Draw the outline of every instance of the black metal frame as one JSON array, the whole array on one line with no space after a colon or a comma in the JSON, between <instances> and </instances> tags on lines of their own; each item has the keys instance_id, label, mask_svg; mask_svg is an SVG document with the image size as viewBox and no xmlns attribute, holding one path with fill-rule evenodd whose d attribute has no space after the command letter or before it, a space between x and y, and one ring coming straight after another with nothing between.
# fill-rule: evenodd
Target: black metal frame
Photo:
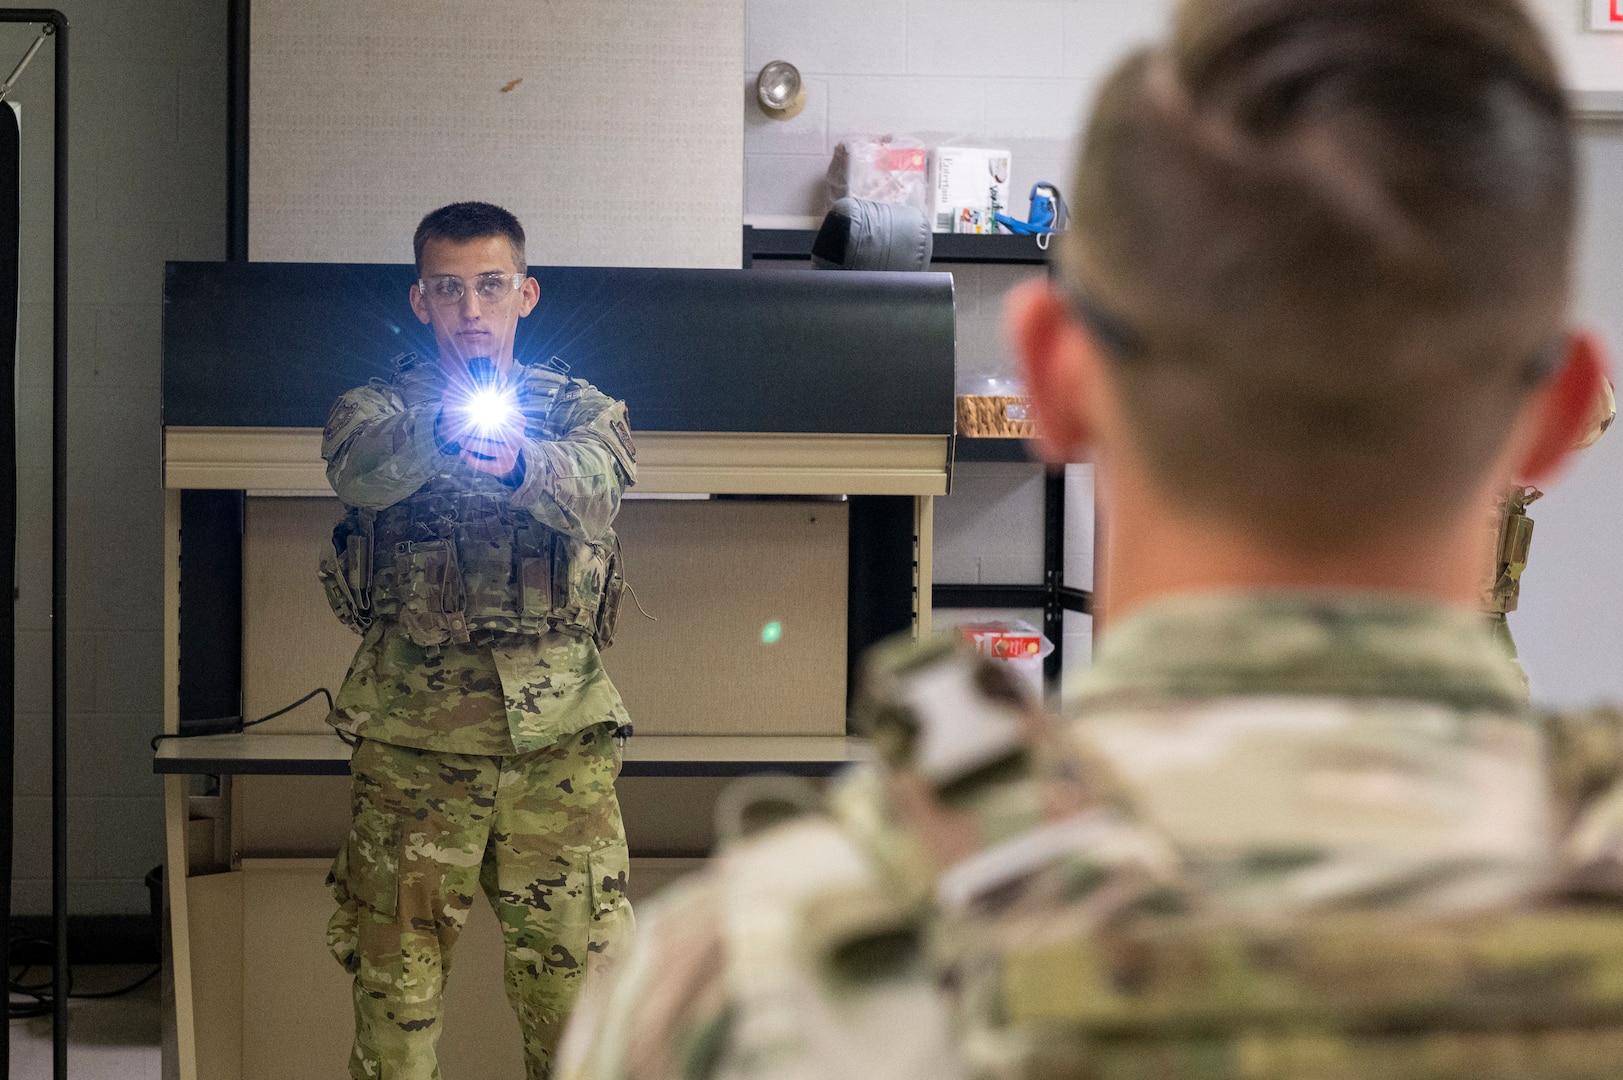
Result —
<instances>
[{"instance_id":1,"label":"black metal frame","mask_svg":"<svg viewBox=\"0 0 1623 1080\"><path fill-rule=\"evenodd\" d=\"M985 584L945 584L932 586L932 604L939 608L1042 608L1044 634L1054 647L1044 664L1045 680L1056 683L1063 668L1064 613L1070 611L1092 615L1092 593L1064 585L1065 487L1063 471L1051 471L1045 476L1043 582L1035 585ZM1049 259L1035 236L938 234L934 235L932 262L1044 265ZM809 260L815 230L761 229L745 225L742 232L742 267L753 268L756 262ZM994 462L1029 462L1031 458L1022 439L954 439L955 461ZM866 549L875 538L863 534L860 546L854 516L851 549L853 622L852 661L872 639L857 640L858 564L888 557ZM885 552L895 547L893 543L881 546Z\"/></svg>"},{"instance_id":2,"label":"black metal frame","mask_svg":"<svg viewBox=\"0 0 1623 1080\"><path fill-rule=\"evenodd\" d=\"M933 587L933 604L941 608L1040 608L1043 613L1043 633L1055 647L1043 664L1045 680L1054 684L1063 669L1064 613L1070 611L1092 615L1092 593L1064 585L1064 558L1065 478L1063 472L1049 471L1044 477L1044 548L1043 583L1034 585L966 584L938 584Z\"/></svg>"},{"instance_id":3,"label":"black metal frame","mask_svg":"<svg viewBox=\"0 0 1623 1080\"><path fill-rule=\"evenodd\" d=\"M944 262L990 264L1040 264L1046 262L1046 252L1039 247L1036 237L1008 235L935 234L933 238L933 261ZM815 230L761 229L746 225L743 229L742 252L742 268L751 269L756 261L801 261L810 259Z\"/></svg>"},{"instance_id":4,"label":"black metal frame","mask_svg":"<svg viewBox=\"0 0 1623 1080\"><path fill-rule=\"evenodd\" d=\"M8 870L0 887L0 911L5 921L4 936L0 941L0 961L8 972L12 961L10 951L12 890L9 869L13 864L13 830L15 717L14 713L16 604L8 603L0 613L0 639L6 643L0 654L0 687L7 700L0 712L0 743L5 749L4 768L0 770L0 860ZM18 597L16 566L17 507L16 384L17 342L15 335L0 346L0 454L0 562L4 567L7 594ZM21 132L15 116L0 113L0 140L6 148L0 160L10 167L4 185L5 198L0 204L0 248L7 256L0 260L0 326L17 327L20 304L20 198ZM0 1053L9 1058L9 1033L0 1037Z\"/></svg>"},{"instance_id":5,"label":"black metal frame","mask_svg":"<svg viewBox=\"0 0 1623 1080\"><path fill-rule=\"evenodd\" d=\"M230 261L248 261L249 140L250 134L249 116L250 30L251 0L228 0L227 45L227 231L226 258Z\"/></svg>"},{"instance_id":6,"label":"black metal frame","mask_svg":"<svg viewBox=\"0 0 1623 1080\"><path fill-rule=\"evenodd\" d=\"M67 882L67 576L68 216L68 89L69 83L68 18L56 9L0 9L0 23L42 24L54 43L54 109L52 415L52 733L51 737L53 994L53 1077L62 1080L67 1076L67 1005L68 1001ZM0 957L9 965L12 799L4 799L5 872L6 892L4 940L0 940ZM0 710L5 716L6 782L9 789L14 747L13 669ZM15 437L4 440L13 462L3 481L10 489L0 526L15 537ZM0 1037L0 1080L9 1076L9 1031ZM15 418L13 379L5 378L0 394L10 401L5 413ZM14 615L5 643L8 654L16 647ZM7 558L7 573L15 576L14 560Z\"/></svg>"}]
</instances>

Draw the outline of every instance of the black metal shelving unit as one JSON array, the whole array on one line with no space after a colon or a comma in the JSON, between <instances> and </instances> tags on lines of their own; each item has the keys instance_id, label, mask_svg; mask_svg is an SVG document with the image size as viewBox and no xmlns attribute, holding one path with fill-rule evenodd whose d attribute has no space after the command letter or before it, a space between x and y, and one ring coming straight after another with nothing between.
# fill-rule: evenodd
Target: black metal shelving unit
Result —
<instances>
[{"instance_id":1,"label":"black metal shelving unit","mask_svg":"<svg viewBox=\"0 0 1623 1080\"><path fill-rule=\"evenodd\" d=\"M1065 523L1065 478L1062 470L1045 473L1043 581L1039 584L938 584L932 586L932 604L939 608L1041 608L1044 634L1055 646L1044 665L1045 680L1056 684L1063 666L1064 614L1069 611L1092 615L1092 593L1064 585ZM1025 265L1047 265L1047 252L1038 246L1037 238L1028 236L937 234L933 237L933 263ZM744 225L742 239L742 266L748 270L760 262L808 260L816 233L812 230L762 229ZM1023 439L955 439L955 459L962 462L1023 462L1033 460Z\"/></svg>"}]
</instances>

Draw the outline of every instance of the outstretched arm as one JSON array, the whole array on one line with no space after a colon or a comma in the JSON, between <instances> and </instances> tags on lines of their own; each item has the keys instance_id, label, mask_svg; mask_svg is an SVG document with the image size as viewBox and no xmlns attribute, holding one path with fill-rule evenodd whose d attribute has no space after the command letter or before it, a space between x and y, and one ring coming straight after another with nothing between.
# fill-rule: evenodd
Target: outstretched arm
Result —
<instances>
[{"instance_id":1,"label":"outstretched arm","mask_svg":"<svg viewBox=\"0 0 1623 1080\"><path fill-rule=\"evenodd\" d=\"M323 434L322 455L327 464L326 474L333 489L345 504L379 510L410 496L447 463L433 431L439 404L432 403L408 408L387 390L369 385L346 392L332 407Z\"/></svg>"},{"instance_id":2,"label":"outstretched arm","mask_svg":"<svg viewBox=\"0 0 1623 1080\"><path fill-rule=\"evenodd\" d=\"M559 533L581 540L596 541L608 532L617 514L623 492L636 481L635 447L630 434L625 405L578 381L567 387L547 422L548 434L542 437L524 437L508 479L514 484L513 505L529 511L537 520Z\"/></svg>"}]
</instances>

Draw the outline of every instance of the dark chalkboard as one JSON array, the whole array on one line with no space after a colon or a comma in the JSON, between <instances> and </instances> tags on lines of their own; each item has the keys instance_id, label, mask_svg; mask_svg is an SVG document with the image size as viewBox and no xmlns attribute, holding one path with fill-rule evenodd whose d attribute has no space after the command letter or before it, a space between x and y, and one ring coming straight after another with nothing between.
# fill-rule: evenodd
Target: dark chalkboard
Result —
<instances>
[{"instance_id":1,"label":"dark chalkboard","mask_svg":"<svg viewBox=\"0 0 1623 1080\"><path fill-rule=\"evenodd\" d=\"M629 404L635 428L647 431L950 434L954 425L954 338L953 283L949 274L534 267L542 301L520 327L516 349L522 362L541 362L556 353L581 377ZM168 263L164 299L164 423L182 426L319 427L339 393L390 371L390 359L406 350L433 354L432 336L412 315L406 296L415 274L408 264Z\"/></svg>"}]
</instances>

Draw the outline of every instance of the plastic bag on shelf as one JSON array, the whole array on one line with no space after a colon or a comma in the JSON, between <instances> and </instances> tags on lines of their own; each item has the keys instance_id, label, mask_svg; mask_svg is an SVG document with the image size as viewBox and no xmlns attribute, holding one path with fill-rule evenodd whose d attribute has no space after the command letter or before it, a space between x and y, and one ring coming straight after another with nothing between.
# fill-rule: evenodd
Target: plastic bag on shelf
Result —
<instances>
[{"instance_id":1,"label":"plastic bag on shelf","mask_svg":"<svg viewBox=\"0 0 1623 1080\"><path fill-rule=\"evenodd\" d=\"M848 136L836 146L827 174L830 205L842 197L851 197L912 206L926 214L928 198L928 149L923 142L908 135Z\"/></svg>"}]
</instances>

